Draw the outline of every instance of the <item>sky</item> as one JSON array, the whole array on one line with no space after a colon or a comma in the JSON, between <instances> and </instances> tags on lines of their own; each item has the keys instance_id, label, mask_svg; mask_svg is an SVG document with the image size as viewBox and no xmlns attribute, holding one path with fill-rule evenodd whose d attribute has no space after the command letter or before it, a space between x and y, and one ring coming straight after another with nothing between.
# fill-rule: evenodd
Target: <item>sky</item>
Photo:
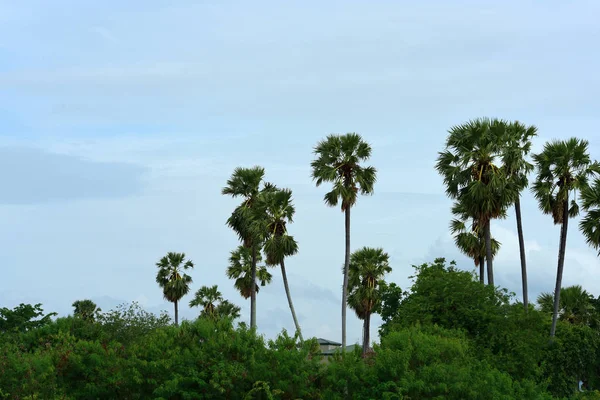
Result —
<instances>
[{"instance_id":1,"label":"sky","mask_svg":"<svg viewBox=\"0 0 600 400\"><path fill-rule=\"evenodd\" d=\"M250 303L239 296L225 275L229 252L239 244L224 222L238 202L219 194L235 166L264 166L267 180L293 190L297 216L289 229L299 243L300 253L286 261L291 290L304 335L341 341L340 315L344 234L343 213L322 203L327 187L313 185L310 168L315 143L330 133L358 132L374 147L370 163L379 171L374 195L360 198L352 213L352 251L364 246L381 247L390 254L393 271L387 278L408 290L414 266L441 257L457 261L460 268L473 271L473 263L458 252L448 231L451 203L433 166L450 127L473 118L488 116L520 121L539 127L533 150L538 152L547 140L575 136L589 140L591 157L600 160L600 24L600 3L593 1L335 1L123 1L84 2L72 0L0 0L0 261L0 308L40 302L46 310L68 315L73 301L90 297L106 310L124 302L137 301L149 311L172 310L155 283L156 262L169 251L184 252L194 263L192 293L201 286L217 284L225 297L242 307L242 320L248 321ZM531 298L554 289L559 231L526 191L522 201ZM574 221L570 226L563 285L580 284L594 295L600 295L600 261L596 252L588 248ZM496 283L521 296L520 267L514 214L492 224L492 233L503 245L495 263ZM257 302L259 331L268 338L293 327L279 270L273 269L273 284L261 289ZM348 342L361 341L361 322L349 311ZM181 315L192 320L198 312L187 307L191 294L182 300ZM374 317L373 338L381 319Z\"/></svg>"}]
</instances>

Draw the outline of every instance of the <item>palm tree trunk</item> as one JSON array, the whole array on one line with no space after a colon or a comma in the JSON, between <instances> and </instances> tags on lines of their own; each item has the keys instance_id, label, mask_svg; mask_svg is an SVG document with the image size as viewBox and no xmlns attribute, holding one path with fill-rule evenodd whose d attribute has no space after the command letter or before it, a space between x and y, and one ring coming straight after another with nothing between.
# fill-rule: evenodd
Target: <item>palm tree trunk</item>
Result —
<instances>
[{"instance_id":1,"label":"palm tree trunk","mask_svg":"<svg viewBox=\"0 0 600 400\"><path fill-rule=\"evenodd\" d=\"M303 341L303 339L300 326L297 318L292 300L290 291L288 283L287 277L284 260L282 260L280 264L281 268L283 281L286 294L288 302L292 315L296 330L299 335L300 340Z\"/></svg>"},{"instance_id":2,"label":"palm tree trunk","mask_svg":"<svg viewBox=\"0 0 600 400\"><path fill-rule=\"evenodd\" d=\"M491 230L490 226L492 221L489 219L485 225L484 238L485 236L486 256L487 270L488 278L488 284L494 286L493 263L492 249L491 242Z\"/></svg>"},{"instance_id":3,"label":"palm tree trunk","mask_svg":"<svg viewBox=\"0 0 600 400\"><path fill-rule=\"evenodd\" d=\"M364 356L367 352L369 348L370 344L370 312L367 312L365 316L364 324L363 345L363 354Z\"/></svg>"},{"instance_id":4,"label":"palm tree trunk","mask_svg":"<svg viewBox=\"0 0 600 400\"><path fill-rule=\"evenodd\" d=\"M554 306L552 323L550 336L552 341L555 335L560 301L560 292L561 288L566 248L567 233L568 229L569 212L568 192L567 197L564 201L563 208L563 219L561 229L560 243L559 250L557 273L556 283L554 295Z\"/></svg>"},{"instance_id":5,"label":"palm tree trunk","mask_svg":"<svg viewBox=\"0 0 600 400\"><path fill-rule=\"evenodd\" d=\"M251 318L250 325L251 329L256 328L256 273L257 255L257 251L256 247L253 242L252 247L252 271L251 300Z\"/></svg>"},{"instance_id":6,"label":"palm tree trunk","mask_svg":"<svg viewBox=\"0 0 600 400\"><path fill-rule=\"evenodd\" d=\"M481 256L479 258L479 279L481 284L483 284L485 283L484 279L485 275L485 257Z\"/></svg>"},{"instance_id":7,"label":"palm tree trunk","mask_svg":"<svg viewBox=\"0 0 600 400\"><path fill-rule=\"evenodd\" d=\"M348 275L350 256L350 207L345 208L345 251L344 272L343 277L342 300L342 352L345 352L346 348L346 321L347 301L348 279Z\"/></svg>"},{"instance_id":8,"label":"palm tree trunk","mask_svg":"<svg viewBox=\"0 0 600 400\"><path fill-rule=\"evenodd\" d=\"M518 195L515 201L515 210L517 225L519 244L520 253L521 269L522 279L523 297L523 301L524 307L526 314L528 311L528 287L527 278L526 257L524 239L522 224L521 210L520 205L520 198Z\"/></svg>"},{"instance_id":9,"label":"palm tree trunk","mask_svg":"<svg viewBox=\"0 0 600 400\"><path fill-rule=\"evenodd\" d=\"M178 301L174 301L174 305L175 321L175 325L178 326Z\"/></svg>"}]
</instances>

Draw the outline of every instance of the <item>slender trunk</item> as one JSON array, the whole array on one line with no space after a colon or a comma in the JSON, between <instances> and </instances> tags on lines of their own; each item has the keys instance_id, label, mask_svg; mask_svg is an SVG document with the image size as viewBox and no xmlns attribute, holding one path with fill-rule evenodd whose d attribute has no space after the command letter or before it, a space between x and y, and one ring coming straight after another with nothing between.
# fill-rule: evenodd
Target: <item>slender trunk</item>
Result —
<instances>
[{"instance_id":1,"label":"slender trunk","mask_svg":"<svg viewBox=\"0 0 600 400\"><path fill-rule=\"evenodd\" d=\"M175 319L175 325L178 326L178 301L174 301L174 305Z\"/></svg>"},{"instance_id":2,"label":"slender trunk","mask_svg":"<svg viewBox=\"0 0 600 400\"><path fill-rule=\"evenodd\" d=\"M368 351L370 344L370 319L371 313L367 312L365 316L364 324L363 345L363 355L365 355Z\"/></svg>"},{"instance_id":3,"label":"slender trunk","mask_svg":"<svg viewBox=\"0 0 600 400\"><path fill-rule=\"evenodd\" d=\"M484 238L485 236L486 256L487 270L488 278L488 284L494 286L493 263L492 249L491 242L491 230L490 226L492 221L489 219L485 225Z\"/></svg>"},{"instance_id":4,"label":"slender trunk","mask_svg":"<svg viewBox=\"0 0 600 400\"><path fill-rule=\"evenodd\" d=\"M485 271L485 257L481 256L479 258L479 277L480 283L484 284L485 283L484 279Z\"/></svg>"},{"instance_id":5,"label":"slender trunk","mask_svg":"<svg viewBox=\"0 0 600 400\"><path fill-rule=\"evenodd\" d=\"M345 352L346 348L346 321L347 301L348 279L348 275L350 256L350 207L347 207L345 211L345 253L344 270L343 277L342 300L342 352Z\"/></svg>"},{"instance_id":6,"label":"slender trunk","mask_svg":"<svg viewBox=\"0 0 600 400\"><path fill-rule=\"evenodd\" d=\"M256 328L256 271L257 257L256 246L252 243L252 271L251 276L252 274L251 297L251 319L250 323L251 329Z\"/></svg>"},{"instance_id":7,"label":"slender trunk","mask_svg":"<svg viewBox=\"0 0 600 400\"><path fill-rule=\"evenodd\" d=\"M557 273L556 283L554 295L554 306L552 323L550 336L552 341L555 335L559 308L560 296L560 292L561 288L565 257L568 226L569 215L568 213L569 209L568 194L564 202L563 207L563 219L561 228L561 232L559 250Z\"/></svg>"},{"instance_id":8,"label":"slender trunk","mask_svg":"<svg viewBox=\"0 0 600 400\"><path fill-rule=\"evenodd\" d=\"M280 264L281 268L283 281L286 294L288 302L291 312L295 326L297 332L301 342L303 339L300 326L297 318L292 300L290 291L288 283L287 277L284 260L282 260Z\"/></svg>"},{"instance_id":9,"label":"slender trunk","mask_svg":"<svg viewBox=\"0 0 600 400\"><path fill-rule=\"evenodd\" d=\"M515 210L519 243L520 254L521 268L522 281L523 299L524 308L526 313L528 312L528 287L527 278L526 257L524 239L522 224L521 210L520 205L520 197L518 196L515 201Z\"/></svg>"}]
</instances>

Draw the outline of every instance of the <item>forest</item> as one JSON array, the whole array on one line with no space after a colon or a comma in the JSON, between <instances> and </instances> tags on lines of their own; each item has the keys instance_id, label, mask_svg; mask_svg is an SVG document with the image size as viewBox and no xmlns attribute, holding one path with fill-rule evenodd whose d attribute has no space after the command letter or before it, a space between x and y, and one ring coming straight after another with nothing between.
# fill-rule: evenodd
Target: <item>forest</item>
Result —
<instances>
[{"instance_id":1,"label":"forest","mask_svg":"<svg viewBox=\"0 0 600 400\"><path fill-rule=\"evenodd\" d=\"M292 192L280 183L265 181L265 170L259 166L236 168L221 193L240 200L239 205L223 221L239 239L239 246L231 251L225 273L250 308L250 321L240 321L241 309L234 299L225 299L217 286L201 286L194 292L190 271L195 265L184 253L169 252L148 269L166 300L173 304L173 319L169 313L154 315L133 302L105 312L89 299L75 300L72 315L64 317L44 309L42 304L22 304L13 308L0 308L0 399L542 399L600 399L600 297L579 286L562 286L569 229L579 229L593 249L600 250L600 164L591 158L588 141L576 138L546 142L539 153L531 154L538 129L518 121L478 118L450 128L434 167L442 178L446 195L454 202L448 226L458 249L474 262L463 266L441 257L413 267L412 286L403 289L386 278L393 266L385 249L351 245L351 210L360 203L360 196L376 194L377 168L368 164L373 148L359 133L331 134L315 145L311 170L316 187L327 186L323 203L343 213L345 253L339 255L341 292L341 348L326 358L316 339L303 336L288 283L285 260L302 250L292 234L295 209ZM560 228L556 251L556 285L533 299L529 299L525 242L520 203L523 191L531 190L540 210ZM504 249L493 235L493 221L511 214L516 216L521 271L522 297L494 284L494 257ZM274 340L265 339L256 323L256 300L261 288L273 280L272 268L279 268L295 332L282 331ZM348 308L363 321L362 345L349 349L346 337L346 320ZM179 320L178 307L182 300L199 311L196 320ZM377 313L382 319L377 341L371 340L371 317ZM577 217L579 225L568 226Z\"/></svg>"}]
</instances>

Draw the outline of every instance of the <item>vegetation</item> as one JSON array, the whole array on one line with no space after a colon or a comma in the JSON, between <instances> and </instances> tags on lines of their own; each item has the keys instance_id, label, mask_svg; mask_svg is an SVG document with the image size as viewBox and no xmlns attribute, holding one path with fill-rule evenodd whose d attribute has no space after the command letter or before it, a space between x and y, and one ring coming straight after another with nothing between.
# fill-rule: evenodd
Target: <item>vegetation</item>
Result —
<instances>
[{"instance_id":1,"label":"vegetation","mask_svg":"<svg viewBox=\"0 0 600 400\"><path fill-rule=\"evenodd\" d=\"M330 135L316 145L311 175L317 186L329 181L334 187L324 196L327 206L340 205L345 215L345 252L342 270L342 351L325 359L316 339L303 337L291 297L285 261L300 250L297 242L287 229L296 214L291 191L264 181L265 171L262 167L236 168L221 194L243 199L226 221L242 243L231 252L225 272L241 296L250 300L250 325L238 321L241 309L223 296L217 285L200 287L188 304L199 309L197 319L179 322L178 303L191 291L193 262L182 253L167 253L157 264L156 280L166 300L174 304L174 322L166 312L154 316L135 303L104 312L90 299L73 302L73 316L61 317L44 311L41 304L0 308L0 399L482 399L600 399L600 298L578 286L561 287L569 219L584 211L579 227L591 248L600 249L600 165L588 155L588 142L575 138L547 143L541 152L528 159L536 127L497 119L479 118L451 128L443 150L438 155L436 168L443 178L446 192L453 201L450 228L458 248L480 267L479 274L441 258L414 267L411 287L406 291L384 278L392 269L389 255L380 248L363 247L350 253L350 212L360 194L372 194L376 178L376 168L362 165L371 157L371 147L359 134ZM554 223L561 226L555 291L541 293L535 305L529 304L526 254L520 202L535 163L536 177L531 189L543 213L552 215ZM491 220L504 217L513 205L517 221L524 301L494 283L493 259L503 248L491 235ZM256 327L256 298L260 288L273 280L267 267L279 267L296 333L291 336L284 329L274 340L265 340ZM363 349L346 352L346 310L349 306L363 322ZM373 313L382 316L379 345L371 343L370 326Z\"/></svg>"}]
</instances>

